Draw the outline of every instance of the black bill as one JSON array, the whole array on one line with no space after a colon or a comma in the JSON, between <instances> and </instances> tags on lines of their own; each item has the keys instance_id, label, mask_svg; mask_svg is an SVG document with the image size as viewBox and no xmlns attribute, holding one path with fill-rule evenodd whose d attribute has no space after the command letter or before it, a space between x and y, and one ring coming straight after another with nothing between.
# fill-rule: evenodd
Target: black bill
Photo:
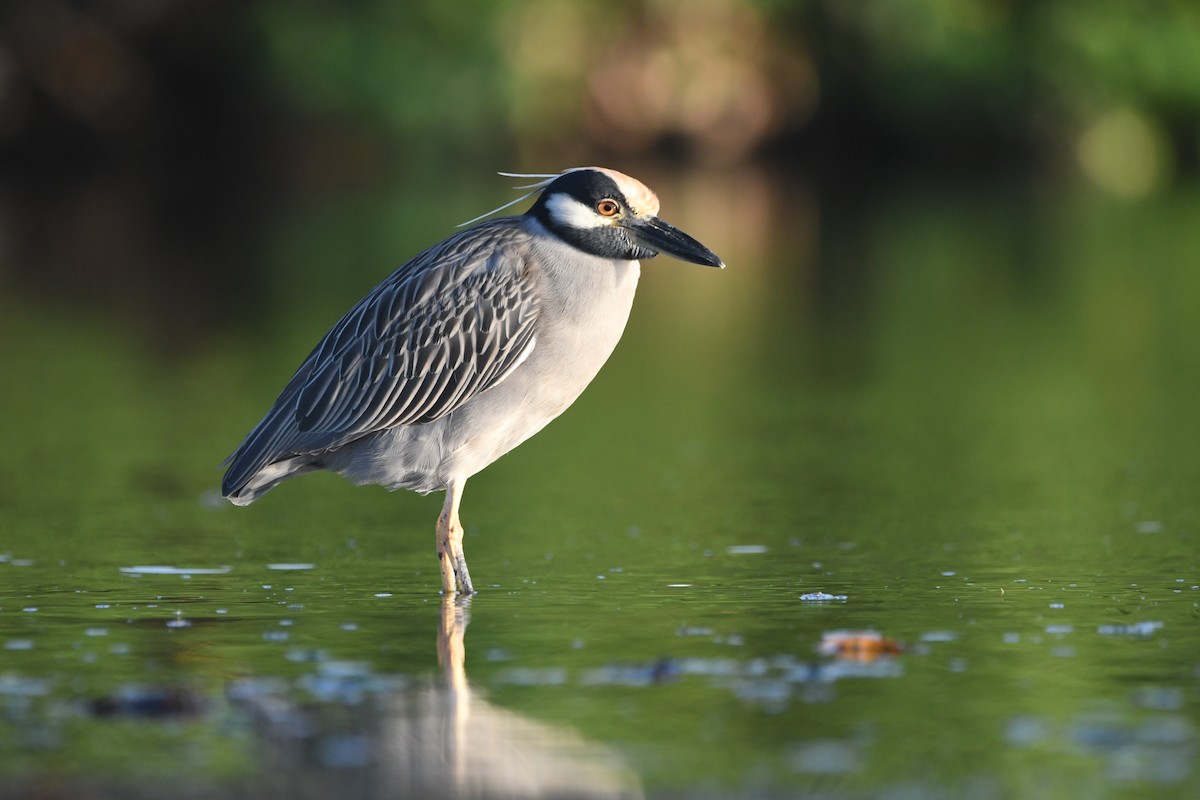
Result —
<instances>
[{"instance_id":1,"label":"black bill","mask_svg":"<svg viewBox=\"0 0 1200 800\"><path fill-rule=\"evenodd\" d=\"M642 219L636 219L626 227L634 239L640 244L657 252L664 253L684 261L723 269L726 265L719 257L705 246L687 234L657 217Z\"/></svg>"}]
</instances>

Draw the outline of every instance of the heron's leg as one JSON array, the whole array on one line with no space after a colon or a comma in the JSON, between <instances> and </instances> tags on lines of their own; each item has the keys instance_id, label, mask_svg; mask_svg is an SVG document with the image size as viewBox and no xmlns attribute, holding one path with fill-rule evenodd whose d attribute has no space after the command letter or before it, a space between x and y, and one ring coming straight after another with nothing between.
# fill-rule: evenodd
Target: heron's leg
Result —
<instances>
[{"instance_id":1,"label":"heron's leg","mask_svg":"<svg viewBox=\"0 0 1200 800\"><path fill-rule=\"evenodd\" d=\"M469 573L463 547L463 529L458 516L458 510L465 484L464 480L455 483L447 492L451 497L449 537L450 549L453 556L453 568L460 593L469 596L475 593Z\"/></svg>"},{"instance_id":2,"label":"heron's leg","mask_svg":"<svg viewBox=\"0 0 1200 800\"><path fill-rule=\"evenodd\" d=\"M450 543L450 521L452 512L453 490L447 489L445 502L438 519L436 533L436 550L442 578L442 592L447 595L453 595L456 590L454 570L454 560Z\"/></svg>"},{"instance_id":3,"label":"heron's leg","mask_svg":"<svg viewBox=\"0 0 1200 800\"><path fill-rule=\"evenodd\" d=\"M456 591L469 596L474 593L463 549L463 530L457 514L465 481L459 481L450 485L446 491L446 498L438 523L438 554L442 575L442 587L444 592L449 593Z\"/></svg>"}]
</instances>

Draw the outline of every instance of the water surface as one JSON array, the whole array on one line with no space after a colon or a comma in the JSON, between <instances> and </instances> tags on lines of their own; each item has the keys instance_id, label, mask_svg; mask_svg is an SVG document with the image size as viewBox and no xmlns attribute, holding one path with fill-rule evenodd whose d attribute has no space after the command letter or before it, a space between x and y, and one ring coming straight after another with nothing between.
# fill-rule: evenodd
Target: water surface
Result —
<instances>
[{"instance_id":1,"label":"water surface","mask_svg":"<svg viewBox=\"0 0 1200 800\"><path fill-rule=\"evenodd\" d=\"M479 595L463 606L442 601L432 540L440 499L350 486L327 474L291 481L245 510L217 498L218 464L263 411L317 337L393 264L476 214L477 185L444 202L453 219L417 207L409 189L290 208L273 232L253 316L215 320L183 349L157 347L150 311L67 306L35 293L0 298L0 348L9 384L0 399L6 434L0 464L0 767L9 794L33 789L154 796L187 784L200 796L258 796L265 787L296 796L338 796L831 797L1138 797L1200 794L1196 764L1200 718L1200 437L1194 408L1200 381L1199 197L1183 190L1138 204L1116 203L1071 188L894 186L867 210L851 212L754 173L655 179L666 217L705 241L731 265L722 273L660 259L647 264L633 318L617 355L564 418L469 483L462 510Z\"/></svg>"}]
</instances>

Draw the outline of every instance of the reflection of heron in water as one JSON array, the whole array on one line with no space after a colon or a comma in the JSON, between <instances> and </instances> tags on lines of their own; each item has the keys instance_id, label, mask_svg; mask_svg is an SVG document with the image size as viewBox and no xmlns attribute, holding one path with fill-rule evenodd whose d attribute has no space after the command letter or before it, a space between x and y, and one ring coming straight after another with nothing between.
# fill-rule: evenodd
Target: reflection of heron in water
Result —
<instances>
[{"instance_id":1,"label":"reflection of heron in water","mask_svg":"<svg viewBox=\"0 0 1200 800\"><path fill-rule=\"evenodd\" d=\"M575 800L633 800L644 797L639 779L610 748L588 741L572 728L540 722L492 704L471 689L466 675L464 637L468 622L470 597L442 597L437 649L442 674L414 685L372 673L362 665L329 662L300 680L320 702L304 704L276 681L265 681L274 690L243 687L238 704L256 719L266 751L261 796L279 795L300 800L335 797L345 800L446 800L450 798L569 798Z\"/></svg>"},{"instance_id":2,"label":"reflection of heron in water","mask_svg":"<svg viewBox=\"0 0 1200 800\"><path fill-rule=\"evenodd\" d=\"M573 729L539 722L489 703L470 689L466 675L464 635L469 621L470 598L442 598L438 643L438 654L444 677L443 685L389 695L384 704L381 731L381 765L387 776L388 796L494 798L642 798L640 780L612 750L586 740Z\"/></svg>"}]
</instances>

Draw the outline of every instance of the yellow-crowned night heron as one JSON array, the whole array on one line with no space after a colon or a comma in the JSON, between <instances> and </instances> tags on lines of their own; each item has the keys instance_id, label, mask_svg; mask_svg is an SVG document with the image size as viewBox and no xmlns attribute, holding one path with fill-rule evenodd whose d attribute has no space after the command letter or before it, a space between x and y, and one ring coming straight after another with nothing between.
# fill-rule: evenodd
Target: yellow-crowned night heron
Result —
<instances>
[{"instance_id":1,"label":"yellow-crowned night heron","mask_svg":"<svg viewBox=\"0 0 1200 800\"><path fill-rule=\"evenodd\" d=\"M481 222L433 246L396 270L353 307L326 335L304 361L271 408L228 460L221 492L235 504L247 505L287 478L320 469L334 470L356 483L431 492L445 489L446 499L437 524L436 542L444 592L474 592L464 553L458 511L465 481L544 427L578 397L611 354L627 321L640 271L638 260L664 253L698 264L724 268L723 262L705 246L657 217L659 204L655 194L637 180L610 169L585 166L554 175L512 176L541 179L523 188L542 193L525 215Z\"/></svg>"}]
</instances>

